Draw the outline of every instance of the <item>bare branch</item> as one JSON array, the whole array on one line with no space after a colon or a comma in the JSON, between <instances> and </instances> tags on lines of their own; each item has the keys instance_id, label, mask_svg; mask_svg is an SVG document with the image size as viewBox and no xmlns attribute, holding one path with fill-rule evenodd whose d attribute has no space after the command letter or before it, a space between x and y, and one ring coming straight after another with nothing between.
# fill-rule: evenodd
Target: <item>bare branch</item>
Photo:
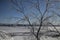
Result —
<instances>
[{"instance_id":1,"label":"bare branch","mask_svg":"<svg viewBox=\"0 0 60 40\"><path fill-rule=\"evenodd\" d=\"M56 29L56 30L60 35L60 33L56 28L52 23L48 22L48 23L54 27L54 29Z\"/></svg>"},{"instance_id":2,"label":"bare branch","mask_svg":"<svg viewBox=\"0 0 60 40\"><path fill-rule=\"evenodd\" d=\"M47 16L47 17L42 20L45 21L51 18L52 17L54 16L52 14L51 16Z\"/></svg>"},{"instance_id":3,"label":"bare branch","mask_svg":"<svg viewBox=\"0 0 60 40\"><path fill-rule=\"evenodd\" d=\"M43 18L46 13L47 12L49 3L48 4L49 0L47 0L46 4L46 8L43 14Z\"/></svg>"}]
</instances>

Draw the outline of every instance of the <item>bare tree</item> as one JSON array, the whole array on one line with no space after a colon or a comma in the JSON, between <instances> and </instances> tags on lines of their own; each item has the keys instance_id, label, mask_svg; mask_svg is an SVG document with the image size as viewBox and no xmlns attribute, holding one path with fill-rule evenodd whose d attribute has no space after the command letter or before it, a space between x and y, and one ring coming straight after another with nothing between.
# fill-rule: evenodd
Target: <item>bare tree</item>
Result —
<instances>
[{"instance_id":1,"label":"bare tree","mask_svg":"<svg viewBox=\"0 0 60 40\"><path fill-rule=\"evenodd\" d=\"M41 0L10 0L11 3L12 3L12 6L16 10L21 13L20 14L23 14L23 17L20 20L19 19L17 23L20 21L23 20L25 21L28 22L29 25L30 25L30 27L32 29L31 32L37 40L40 40L41 35L40 34L41 33L41 28L43 25L48 25L48 24L52 25L53 27L57 30L58 33L60 34L57 29L54 27L53 23L50 21L53 20L51 18L54 17L55 15L59 15L54 11L53 8L58 8L58 7L55 7L55 4L54 4L55 2L60 2L58 0L44 0L44 1ZM33 25L33 24L36 25L38 23L39 24L39 27L38 27L37 31L34 30L35 29L34 26L31 26L31 25ZM44 5L45 8L44 8L44 10L41 10L41 7L44 7L40 5ZM27 6L25 5L27 3ZM31 12L31 10L33 11ZM27 11L29 11L28 13ZM33 10L33 9L35 9ZM49 20L47 21L47 20ZM43 2L43 3L42 3ZM42 3L42 4L41 4ZM44 4L43 3L44 3ZM27 7L27 8L26 8ZM51 19L51 20L50 19Z\"/></svg>"}]
</instances>

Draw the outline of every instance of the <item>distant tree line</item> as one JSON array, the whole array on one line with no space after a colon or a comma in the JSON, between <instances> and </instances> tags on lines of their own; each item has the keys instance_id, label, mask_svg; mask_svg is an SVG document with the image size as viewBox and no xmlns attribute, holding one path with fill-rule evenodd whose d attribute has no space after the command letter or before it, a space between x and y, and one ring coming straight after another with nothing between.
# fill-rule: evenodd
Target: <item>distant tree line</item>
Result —
<instances>
[{"instance_id":1,"label":"distant tree line","mask_svg":"<svg viewBox=\"0 0 60 40\"><path fill-rule=\"evenodd\" d=\"M0 26L41 26L38 24L35 25L31 24L33 25L25 24L1 24L0 22ZM52 26L50 25L41 25L46 27L48 26ZM56 25L54 26L59 27L60 25Z\"/></svg>"}]
</instances>

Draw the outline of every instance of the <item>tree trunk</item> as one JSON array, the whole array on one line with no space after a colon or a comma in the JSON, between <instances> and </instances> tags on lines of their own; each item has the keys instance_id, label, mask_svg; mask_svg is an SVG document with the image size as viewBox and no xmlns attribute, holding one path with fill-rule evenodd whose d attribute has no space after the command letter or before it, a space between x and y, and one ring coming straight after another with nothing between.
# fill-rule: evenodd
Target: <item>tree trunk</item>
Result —
<instances>
[{"instance_id":1,"label":"tree trunk","mask_svg":"<svg viewBox=\"0 0 60 40\"><path fill-rule=\"evenodd\" d=\"M37 40L40 40L38 37Z\"/></svg>"},{"instance_id":2,"label":"tree trunk","mask_svg":"<svg viewBox=\"0 0 60 40\"><path fill-rule=\"evenodd\" d=\"M41 40L40 39L37 35L37 38L36 36L37 40Z\"/></svg>"}]
</instances>

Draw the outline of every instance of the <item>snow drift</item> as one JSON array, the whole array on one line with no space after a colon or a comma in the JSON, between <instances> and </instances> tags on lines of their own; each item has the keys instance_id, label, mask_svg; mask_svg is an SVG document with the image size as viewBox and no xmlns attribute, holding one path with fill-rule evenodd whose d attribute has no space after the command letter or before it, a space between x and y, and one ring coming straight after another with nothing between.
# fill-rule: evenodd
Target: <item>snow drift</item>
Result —
<instances>
[{"instance_id":1,"label":"snow drift","mask_svg":"<svg viewBox=\"0 0 60 40\"><path fill-rule=\"evenodd\" d=\"M14 40L11 36L7 35L4 31L0 31L0 40Z\"/></svg>"}]
</instances>

